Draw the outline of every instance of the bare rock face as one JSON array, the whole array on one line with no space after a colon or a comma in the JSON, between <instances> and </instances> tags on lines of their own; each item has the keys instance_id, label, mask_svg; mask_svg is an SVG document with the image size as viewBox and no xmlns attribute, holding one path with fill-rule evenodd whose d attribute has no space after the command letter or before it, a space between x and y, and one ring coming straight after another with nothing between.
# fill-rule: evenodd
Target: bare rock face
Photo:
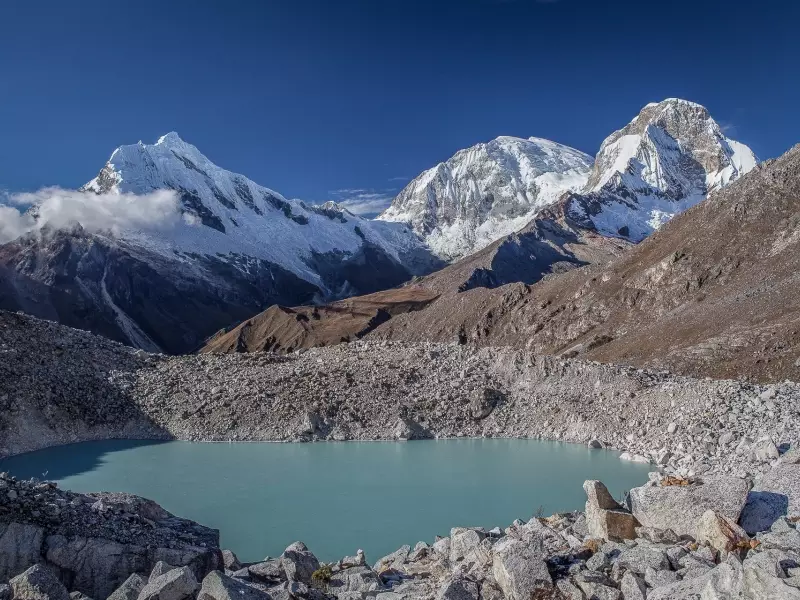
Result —
<instances>
[{"instance_id":1,"label":"bare rock face","mask_svg":"<svg viewBox=\"0 0 800 600\"><path fill-rule=\"evenodd\" d=\"M24 571L38 562L41 557L44 534L44 529L36 525L25 523L12 522L8 523L0 523L0 581L7 581L12 577Z\"/></svg>"},{"instance_id":2,"label":"bare rock face","mask_svg":"<svg viewBox=\"0 0 800 600\"><path fill-rule=\"evenodd\" d=\"M627 539L633 539L637 538L636 529L640 524L631 513L615 501L603 483L596 480L587 480L583 486L588 498L586 505L586 522L590 536L606 540L619 541Z\"/></svg>"},{"instance_id":3,"label":"bare rock face","mask_svg":"<svg viewBox=\"0 0 800 600\"><path fill-rule=\"evenodd\" d=\"M17 575L32 561L53 570L68 588L94 598L107 598L115 592L118 600L128 600L138 593L138 581L128 580L133 573L149 573L159 561L189 569L195 578L201 577L221 564L218 532L190 521L173 516L154 502L128 494L78 494L58 489L55 484L21 481L0 473L4 491L0 498L4 523L0 525L0 560L7 578Z\"/></svg>"},{"instance_id":4,"label":"bare rock face","mask_svg":"<svg viewBox=\"0 0 800 600\"><path fill-rule=\"evenodd\" d=\"M677 534L695 536L699 519L708 510L714 510L736 523L746 500L750 485L745 481L733 476L710 476L696 483L684 486L672 485L648 485L630 490L630 504L632 513L643 526L661 529L671 529Z\"/></svg>"}]
</instances>

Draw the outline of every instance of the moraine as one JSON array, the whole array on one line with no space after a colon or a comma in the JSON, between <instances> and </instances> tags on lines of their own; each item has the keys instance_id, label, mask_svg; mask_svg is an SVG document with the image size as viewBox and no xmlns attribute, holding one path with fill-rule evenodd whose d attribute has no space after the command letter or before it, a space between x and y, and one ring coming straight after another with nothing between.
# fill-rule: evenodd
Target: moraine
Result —
<instances>
[{"instance_id":1,"label":"moraine","mask_svg":"<svg viewBox=\"0 0 800 600\"><path fill-rule=\"evenodd\" d=\"M80 492L103 490L125 491L153 499L169 511L221 530L222 547L234 548L242 560L255 561L280 554L291 542L301 538L323 560L334 560L362 548L372 561L402 546L422 540L432 543L435 535L446 536L455 526L505 527L510 521L584 508L585 496L581 488L583 480L600 477L618 499L629 489L645 482L650 466L621 461L615 452L590 450L583 446L528 440L461 440L403 442L363 442L300 444L238 443L230 444L162 443L113 440L67 445L5 459L1 468L19 477L44 477L58 482L61 487Z\"/></svg>"}]
</instances>

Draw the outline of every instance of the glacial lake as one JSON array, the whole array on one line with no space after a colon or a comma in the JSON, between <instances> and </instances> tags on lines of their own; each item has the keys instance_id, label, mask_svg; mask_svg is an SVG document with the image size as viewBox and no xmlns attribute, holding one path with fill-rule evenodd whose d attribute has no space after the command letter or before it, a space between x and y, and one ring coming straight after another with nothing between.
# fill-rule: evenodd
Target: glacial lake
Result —
<instances>
[{"instance_id":1,"label":"glacial lake","mask_svg":"<svg viewBox=\"0 0 800 600\"><path fill-rule=\"evenodd\" d=\"M221 546L234 550L242 561L255 561L280 554L289 543L302 539L321 560L332 561L363 548L370 563L404 545L422 540L432 544L435 535L447 535L453 526L506 527L514 520L584 508L585 496L581 486L585 479L601 479L618 500L629 489L645 483L651 466L618 460L618 453L562 443L512 439L456 440L399 442L249 443L210 443L127 441L118 440L80 443L33 452L0 461L0 469L21 478L37 477L57 481L62 488L78 491L124 491L151 498L175 514L221 530Z\"/></svg>"}]
</instances>

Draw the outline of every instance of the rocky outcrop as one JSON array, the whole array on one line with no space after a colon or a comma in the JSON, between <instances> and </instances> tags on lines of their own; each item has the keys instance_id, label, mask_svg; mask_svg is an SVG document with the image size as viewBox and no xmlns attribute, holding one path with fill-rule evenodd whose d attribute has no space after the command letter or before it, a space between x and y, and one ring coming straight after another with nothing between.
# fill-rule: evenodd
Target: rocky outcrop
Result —
<instances>
[{"instance_id":1,"label":"rocky outcrop","mask_svg":"<svg viewBox=\"0 0 800 600\"><path fill-rule=\"evenodd\" d=\"M186 568L180 580L181 586L187 577L201 578L211 570L221 565L218 532L172 515L153 502L131 495L114 493L78 494L58 489L55 484L21 481L0 473L0 529L4 532L0 542L0 581L7 581L35 564L44 564L72 591L78 591L92 598L107 598L119 587L115 600L128 600L139 595L140 581L128 578L135 572L150 572L159 561ZM170 600L155 593L150 599Z\"/></svg>"}]
</instances>

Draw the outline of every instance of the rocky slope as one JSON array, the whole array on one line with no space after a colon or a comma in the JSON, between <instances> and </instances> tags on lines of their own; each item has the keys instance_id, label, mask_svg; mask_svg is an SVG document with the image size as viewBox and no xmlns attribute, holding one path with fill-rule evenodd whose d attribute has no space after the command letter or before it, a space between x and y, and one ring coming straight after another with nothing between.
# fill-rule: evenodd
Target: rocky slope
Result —
<instances>
[{"instance_id":1,"label":"rocky slope","mask_svg":"<svg viewBox=\"0 0 800 600\"><path fill-rule=\"evenodd\" d=\"M656 233L609 264L583 268L527 286L516 284L493 290L482 288L443 294L424 311L395 317L370 335L384 339L462 341L479 345L513 345L548 354L562 353L611 362L653 366L690 374L724 377L751 377L763 380L796 379L800 373L800 305L796 294L800 256L797 233L800 216L800 146L763 165L674 219Z\"/></svg>"},{"instance_id":2,"label":"rocky slope","mask_svg":"<svg viewBox=\"0 0 800 600\"><path fill-rule=\"evenodd\" d=\"M606 237L576 226L563 214L563 203L542 211L539 216L519 232L492 243L487 247L428 276L417 278L406 286L321 306L288 308L276 306L245 322L224 336L224 342L220 343L218 336L205 345L202 351L221 352L270 350L276 352L290 352L302 347L326 346L362 338L397 315L424 310L441 295L450 296L475 288L494 288L514 282L529 284L589 264L605 263L622 254L631 244L624 240Z\"/></svg>"},{"instance_id":3,"label":"rocky slope","mask_svg":"<svg viewBox=\"0 0 800 600\"><path fill-rule=\"evenodd\" d=\"M448 160L424 172L407 185L378 220L407 223L422 237L437 255L447 260L458 259L481 249L497 239L521 229L542 208L556 201L565 191L579 189L586 183L592 163L591 157L575 149L540 138L525 139L503 136L458 152Z\"/></svg>"},{"instance_id":4,"label":"rocky slope","mask_svg":"<svg viewBox=\"0 0 800 600\"><path fill-rule=\"evenodd\" d=\"M357 342L282 356L270 353L212 354L177 357L146 354L84 332L19 314L1 312L0 317L0 424L1 456L72 441L112 437L205 440L396 439L463 436L528 437L587 443L592 440L659 463L685 475L713 470L747 475L760 472L767 464L757 455L757 437L768 436L778 445L798 443L800 384L761 386L731 381L699 380L656 372L534 355L530 352L503 348L472 349L461 345Z\"/></svg>"},{"instance_id":5,"label":"rocky slope","mask_svg":"<svg viewBox=\"0 0 800 600\"><path fill-rule=\"evenodd\" d=\"M301 306L293 308L276 305L242 323L231 330L223 330L209 340L200 351L217 353L269 351L279 353L288 353L307 348L329 346L362 338L381 324L398 314L423 309L438 296L433 291L413 286L352 298L321 306Z\"/></svg>"},{"instance_id":6,"label":"rocky slope","mask_svg":"<svg viewBox=\"0 0 800 600\"><path fill-rule=\"evenodd\" d=\"M164 136L154 145L137 144L118 148L98 176L85 186L84 191L98 194L98 212L103 198L120 194L146 195L162 189L174 192L180 218L146 227L122 225L111 230L76 226L49 228L46 211L30 210L35 220L31 233L0 246L0 306L88 328L116 340L152 351L187 352L195 349L216 330L242 321L273 304L302 304L391 288L417 274L428 272L440 264L406 226L364 220L331 203L317 207L283 198L280 194L217 166L174 133Z\"/></svg>"}]
</instances>

